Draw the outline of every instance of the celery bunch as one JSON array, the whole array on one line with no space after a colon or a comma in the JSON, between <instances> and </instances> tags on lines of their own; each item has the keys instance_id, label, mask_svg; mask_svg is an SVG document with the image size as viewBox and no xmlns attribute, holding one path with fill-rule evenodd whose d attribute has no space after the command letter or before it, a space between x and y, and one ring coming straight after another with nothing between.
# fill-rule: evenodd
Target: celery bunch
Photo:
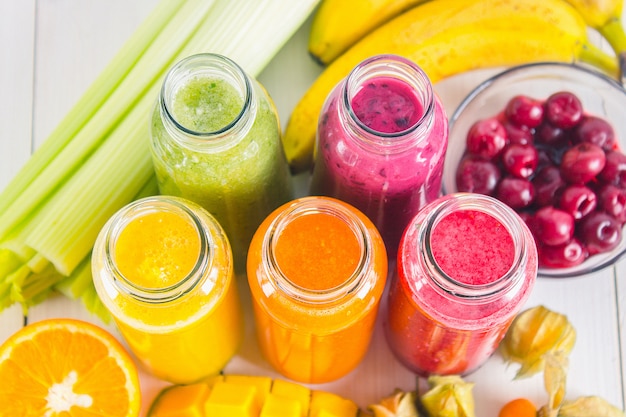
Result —
<instances>
[{"instance_id":1,"label":"celery bunch","mask_svg":"<svg viewBox=\"0 0 626 417\"><path fill-rule=\"evenodd\" d=\"M319 0L283 0L261 1L237 0L161 0L155 9L136 31L57 127L0 194L0 311L18 301L26 308L43 300L56 289L73 298L80 298L88 309L107 319L107 314L99 302L91 279L90 258L94 241L101 228L111 215L132 200L158 192L152 166L149 145L149 117L165 74L172 65L189 55L205 52L220 53L234 60L252 76L257 76L315 8Z\"/></svg>"}]
</instances>

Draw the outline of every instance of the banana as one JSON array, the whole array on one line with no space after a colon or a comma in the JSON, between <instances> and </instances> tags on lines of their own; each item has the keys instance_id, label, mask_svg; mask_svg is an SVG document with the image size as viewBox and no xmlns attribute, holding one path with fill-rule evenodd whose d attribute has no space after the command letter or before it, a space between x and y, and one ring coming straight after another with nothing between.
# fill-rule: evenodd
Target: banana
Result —
<instances>
[{"instance_id":1,"label":"banana","mask_svg":"<svg viewBox=\"0 0 626 417\"><path fill-rule=\"evenodd\" d=\"M590 62L614 76L618 74L616 59L588 43L586 23L573 7L561 0L433 0L417 6L401 14L362 39L329 65L316 79L293 109L283 137L283 144L293 173L303 172L312 166L315 137L319 113L328 94L359 62L373 55L386 53L402 55L418 64L434 83L444 78L461 72L479 68L514 65L534 61Z\"/></svg>"},{"instance_id":2,"label":"banana","mask_svg":"<svg viewBox=\"0 0 626 417\"><path fill-rule=\"evenodd\" d=\"M622 14L623 0L565 0L570 4L575 8L576 8L589 26L595 29L599 29L608 23L613 20L619 20Z\"/></svg>"},{"instance_id":3,"label":"banana","mask_svg":"<svg viewBox=\"0 0 626 417\"><path fill-rule=\"evenodd\" d=\"M308 48L310 54L321 64L327 65L361 38L391 18L412 7L427 0L323 0L316 11L311 25Z\"/></svg>"},{"instance_id":4,"label":"banana","mask_svg":"<svg viewBox=\"0 0 626 417\"><path fill-rule=\"evenodd\" d=\"M626 34L622 20L623 6L623 0L565 0L578 10L589 26L597 30L608 42L618 56L622 73L622 83L626 82Z\"/></svg>"}]
</instances>

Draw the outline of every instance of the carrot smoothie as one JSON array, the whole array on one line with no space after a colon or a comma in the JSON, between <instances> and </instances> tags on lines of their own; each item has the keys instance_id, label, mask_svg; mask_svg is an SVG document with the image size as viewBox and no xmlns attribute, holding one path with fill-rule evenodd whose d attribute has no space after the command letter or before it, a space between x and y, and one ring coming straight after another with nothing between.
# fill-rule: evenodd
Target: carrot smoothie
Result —
<instances>
[{"instance_id":1,"label":"carrot smoothie","mask_svg":"<svg viewBox=\"0 0 626 417\"><path fill-rule=\"evenodd\" d=\"M195 204L179 198L153 197L130 204L114 216L103 230L94 249L93 266L96 288L100 297L111 312L120 331L138 360L155 376L176 383L189 383L219 372L235 353L242 335L242 317L233 269L232 253L223 231L208 213Z\"/></svg>"},{"instance_id":2,"label":"carrot smoothie","mask_svg":"<svg viewBox=\"0 0 626 417\"><path fill-rule=\"evenodd\" d=\"M273 367L286 376L299 382L318 383L332 381L346 374L358 365L367 351L376 319L379 302L386 282L387 260L383 241L375 227L365 215L346 203L328 197L306 197L283 205L266 218L254 236L248 255L248 278L252 294L258 339L262 352Z\"/></svg>"}]
</instances>

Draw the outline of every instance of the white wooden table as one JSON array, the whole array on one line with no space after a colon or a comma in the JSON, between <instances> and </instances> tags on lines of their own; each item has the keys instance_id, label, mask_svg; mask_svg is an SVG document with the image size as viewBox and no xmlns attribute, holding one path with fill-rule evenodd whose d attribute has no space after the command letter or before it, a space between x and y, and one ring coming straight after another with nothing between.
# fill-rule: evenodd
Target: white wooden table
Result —
<instances>
[{"instance_id":1,"label":"white wooden table","mask_svg":"<svg viewBox=\"0 0 626 417\"><path fill-rule=\"evenodd\" d=\"M36 148L48 135L155 4L155 0L0 0L0 188L4 187ZM598 395L620 407L624 407L626 370L624 366L626 335L626 263L622 262L613 267L589 276L565 280L539 279L527 306L542 304L569 317L578 332L578 339L572 354L567 389L569 398L585 395ZM358 369L342 379L318 387L349 397L364 407L391 393L396 387L408 390L415 388L415 377L396 362L389 352L379 325L369 353ZM265 70L260 79L274 98L284 125L296 102L320 70L306 52L308 21ZM516 367L507 367L498 354L466 380L475 382L476 415L483 417L494 417L505 402L515 397L526 396L539 405L547 403L541 376L519 381L512 380ZM26 318L17 304L0 313L0 343L26 323L54 317L74 317L97 323L119 336L114 326L102 323L84 309L80 303L58 296L30 309ZM250 309L247 307L248 323L244 346L224 372L278 376L261 357L254 338ZM491 70L457 76L435 86L450 114L464 95L481 80L492 74ZM155 393L166 384L142 373L142 389L144 393L144 413ZM298 177L300 194L305 193L306 178ZM243 289L244 303L248 305L248 293Z\"/></svg>"}]
</instances>

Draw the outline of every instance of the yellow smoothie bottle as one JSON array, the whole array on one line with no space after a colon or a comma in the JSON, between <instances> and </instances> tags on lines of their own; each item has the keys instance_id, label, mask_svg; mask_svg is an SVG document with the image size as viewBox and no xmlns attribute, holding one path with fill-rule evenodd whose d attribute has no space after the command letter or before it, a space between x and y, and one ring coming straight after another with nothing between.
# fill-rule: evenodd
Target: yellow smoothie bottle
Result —
<instances>
[{"instance_id":1,"label":"yellow smoothie bottle","mask_svg":"<svg viewBox=\"0 0 626 417\"><path fill-rule=\"evenodd\" d=\"M162 379L175 383L190 383L207 376L219 373L239 347L243 331L243 318L233 270L232 254L229 243L221 227L209 213L198 205L182 198L165 196L156 196L137 200L118 211L103 228L95 243L92 259L93 278L98 295L110 312L133 353L149 372Z\"/></svg>"}]
</instances>

